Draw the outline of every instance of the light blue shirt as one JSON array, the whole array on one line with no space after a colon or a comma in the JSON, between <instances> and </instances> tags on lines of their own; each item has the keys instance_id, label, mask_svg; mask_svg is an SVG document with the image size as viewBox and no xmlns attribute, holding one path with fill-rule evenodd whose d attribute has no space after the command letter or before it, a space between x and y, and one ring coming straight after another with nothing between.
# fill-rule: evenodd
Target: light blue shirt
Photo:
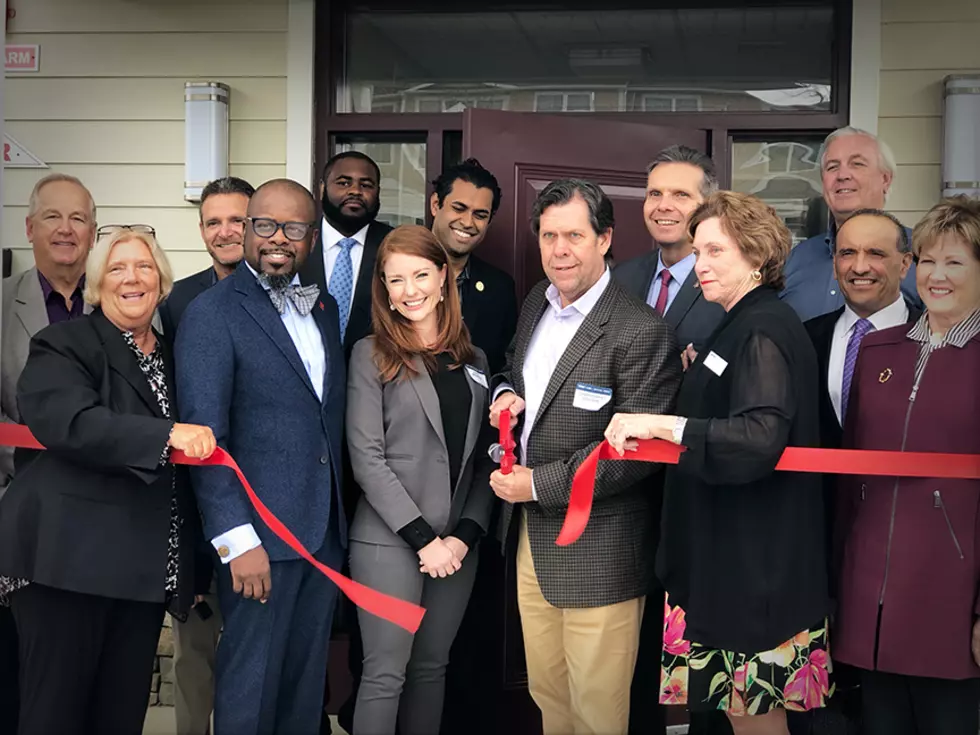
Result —
<instances>
[{"instance_id":1,"label":"light blue shirt","mask_svg":"<svg viewBox=\"0 0 980 735\"><path fill-rule=\"evenodd\" d=\"M670 307L683 285L694 268L697 259L693 252L668 268L671 276L668 283L667 302L665 313ZM662 287L661 274L665 267L662 258L662 251L660 251L654 276L650 286L646 301L651 307L655 307Z\"/></svg>"},{"instance_id":2,"label":"light blue shirt","mask_svg":"<svg viewBox=\"0 0 980 735\"><path fill-rule=\"evenodd\" d=\"M323 401L323 386L326 363L325 352L320 331L312 314L303 316L295 308L290 300L286 298L286 310L281 316L282 321L294 344L319 399ZM222 563L226 564L246 552L261 545L261 541L250 522L233 528L210 541L221 559ZM243 261L254 277L258 278L258 274L247 262ZM291 283L299 285L300 281L297 273ZM266 292L271 290L260 282ZM220 551L224 546L224 554Z\"/></svg>"}]
</instances>

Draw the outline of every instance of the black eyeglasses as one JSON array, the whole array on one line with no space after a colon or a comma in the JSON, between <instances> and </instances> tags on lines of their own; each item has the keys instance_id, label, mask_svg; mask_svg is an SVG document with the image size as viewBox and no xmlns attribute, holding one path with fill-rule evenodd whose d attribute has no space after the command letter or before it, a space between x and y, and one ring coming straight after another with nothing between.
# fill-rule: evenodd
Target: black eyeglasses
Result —
<instances>
[{"instance_id":1,"label":"black eyeglasses","mask_svg":"<svg viewBox=\"0 0 980 735\"><path fill-rule=\"evenodd\" d=\"M280 228L288 240L297 242L305 239L315 223L299 222L279 222L270 218L257 218L249 217L245 219L250 222L253 232L258 236L264 238L271 238Z\"/></svg>"},{"instance_id":2,"label":"black eyeglasses","mask_svg":"<svg viewBox=\"0 0 980 735\"><path fill-rule=\"evenodd\" d=\"M99 227L97 231L97 237L101 237L111 235L121 231L130 231L150 235L155 237L156 233L154 228L148 225L142 224L110 224Z\"/></svg>"}]
</instances>

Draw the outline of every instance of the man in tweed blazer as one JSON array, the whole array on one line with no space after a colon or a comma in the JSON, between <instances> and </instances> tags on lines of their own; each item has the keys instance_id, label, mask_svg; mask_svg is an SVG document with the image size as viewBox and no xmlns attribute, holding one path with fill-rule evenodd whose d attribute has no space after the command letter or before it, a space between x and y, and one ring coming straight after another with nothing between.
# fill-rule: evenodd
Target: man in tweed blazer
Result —
<instances>
[{"instance_id":1,"label":"man in tweed blazer","mask_svg":"<svg viewBox=\"0 0 980 735\"><path fill-rule=\"evenodd\" d=\"M611 417L618 412L662 412L672 408L682 372L678 349L670 327L655 313L612 281L605 259L612 240L613 208L599 186L581 180L561 180L550 183L536 200L531 217L548 280L537 285L526 298L504 371L497 378L490 420L496 424L501 410L509 407L519 426L521 463L510 474L492 473L491 486L505 502L501 528L504 544L516 535L518 593L531 695L542 712L544 735L571 733L627 733L630 685L637 652L644 597L650 581L660 499L651 478L659 466L635 461L603 462L598 471L591 519L580 540L565 548L555 544L567 508L574 471L601 439Z\"/></svg>"}]
</instances>

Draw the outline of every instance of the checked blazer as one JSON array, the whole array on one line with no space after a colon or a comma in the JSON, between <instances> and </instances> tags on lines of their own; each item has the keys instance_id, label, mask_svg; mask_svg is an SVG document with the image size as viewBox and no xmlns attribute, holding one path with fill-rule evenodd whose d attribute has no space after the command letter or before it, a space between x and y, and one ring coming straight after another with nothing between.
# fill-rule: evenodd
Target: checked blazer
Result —
<instances>
[{"instance_id":1,"label":"checked blazer","mask_svg":"<svg viewBox=\"0 0 980 735\"><path fill-rule=\"evenodd\" d=\"M564 548L554 544L563 523L575 470L603 438L604 431L615 413L670 414L682 375L679 349L671 329L657 313L630 295L612 279L572 339L551 376L528 440L526 465L531 468L538 501L521 504L526 510L530 548L539 584L546 600L558 608L586 608L610 605L645 595L651 581L661 499L660 485L651 477L662 469L659 465L633 461L602 462L598 469L591 519L579 540ZM547 280L536 285L525 300L503 373L495 377L495 384L508 383L524 397L523 367L527 349L535 328L546 308L551 308L546 299ZM611 400L596 411L574 407L572 403L579 382L613 390ZM517 530L521 509L505 502L501 516L501 532L504 549Z\"/></svg>"}]
</instances>

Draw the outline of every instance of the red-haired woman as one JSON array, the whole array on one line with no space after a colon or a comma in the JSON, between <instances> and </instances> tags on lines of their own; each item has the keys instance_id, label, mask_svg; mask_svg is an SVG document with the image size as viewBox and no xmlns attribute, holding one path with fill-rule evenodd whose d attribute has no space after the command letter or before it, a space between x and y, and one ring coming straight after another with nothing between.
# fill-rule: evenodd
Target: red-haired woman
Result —
<instances>
[{"instance_id":1,"label":"red-haired woman","mask_svg":"<svg viewBox=\"0 0 980 735\"><path fill-rule=\"evenodd\" d=\"M378 250L372 292L373 334L354 345L349 368L347 423L348 442L355 479L362 489L350 533L350 561L353 578L388 594L423 605L428 611L417 634L411 634L366 612L358 611L364 646L364 667L354 715L354 730L360 735L394 734L397 719L401 735L420 735L439 732L449 652L469 600L477 568L476 543L486 531L493 499L488 477L494 466L486 453L493 435L486 420L489 376L486 355L473 346L463 321L447 253L428 229L418 226L402 226L389 233Z\"/></svg>"}]
</instances>

